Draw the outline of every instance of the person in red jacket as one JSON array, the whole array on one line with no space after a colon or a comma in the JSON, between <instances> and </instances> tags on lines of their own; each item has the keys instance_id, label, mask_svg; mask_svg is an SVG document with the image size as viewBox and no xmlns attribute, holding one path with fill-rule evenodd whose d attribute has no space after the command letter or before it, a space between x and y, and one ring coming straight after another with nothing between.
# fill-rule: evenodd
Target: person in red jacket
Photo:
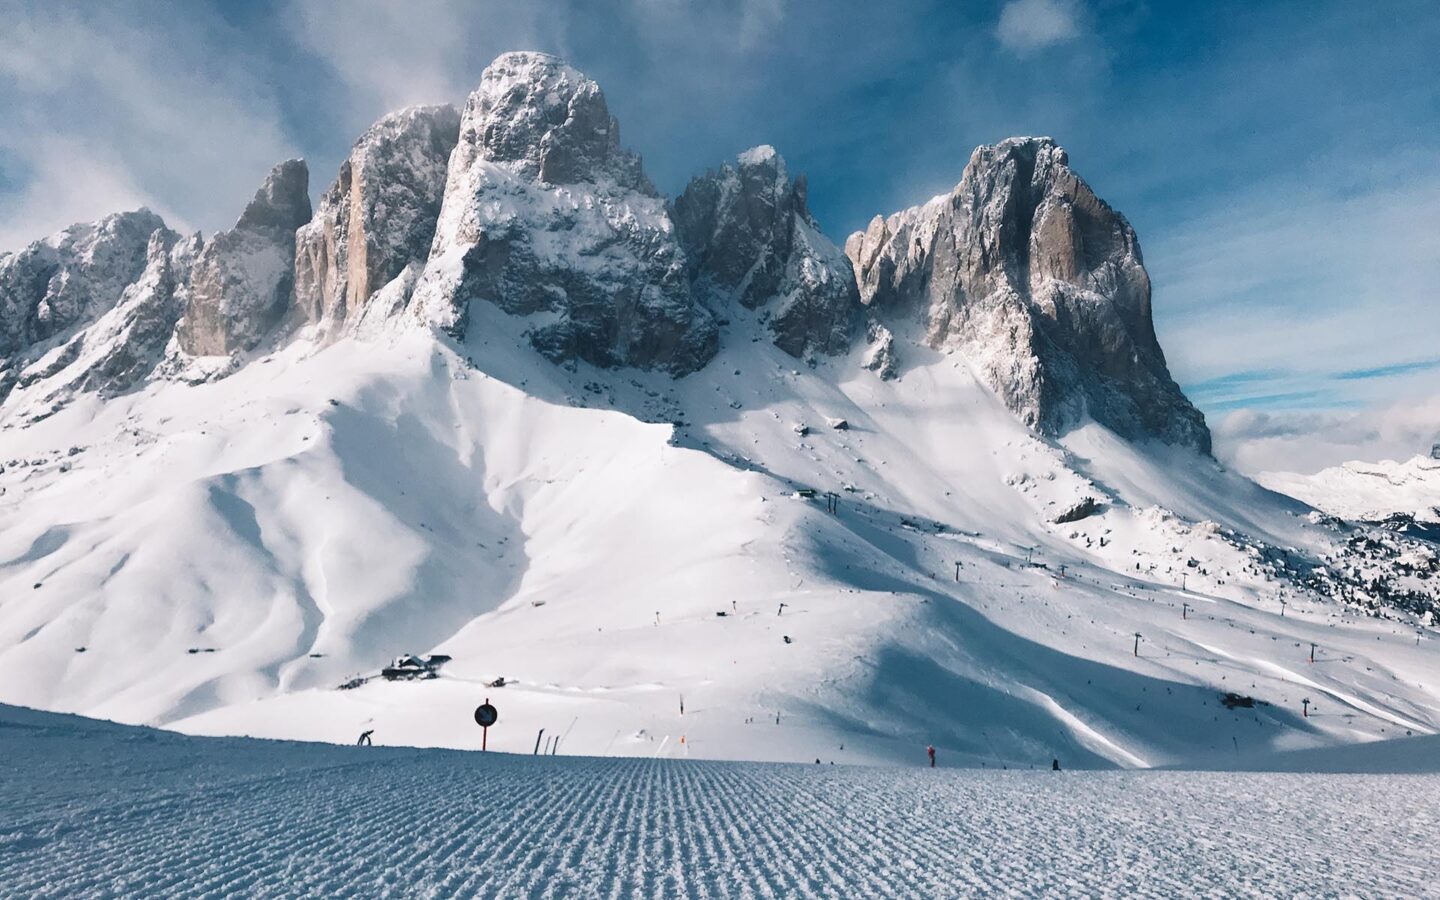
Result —
<instances>
[{"instance_id":1,"label":"person in red jacket","mask_svg":"<svg viewBox=\"0 0 1440 900\"><path fill-rule=\"evenodd\" d=\"M936 766L936 752L934 747L931 744L927 749L930 765L932 768Z\"/></svg>"}]
</instances>

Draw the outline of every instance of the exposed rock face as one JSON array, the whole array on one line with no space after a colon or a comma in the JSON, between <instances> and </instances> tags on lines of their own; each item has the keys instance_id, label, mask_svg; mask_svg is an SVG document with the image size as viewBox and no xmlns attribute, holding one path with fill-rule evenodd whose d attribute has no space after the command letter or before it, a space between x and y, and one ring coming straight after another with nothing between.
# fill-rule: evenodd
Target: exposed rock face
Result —
<instances>
[{"instance_id":1,"label":"exposed rock face","mask_svg":"<svg viewBox=\"0 0 1440 900\"><path fill-rule=\"evenodd\" d=\"M740 154L736 163L693 179L671 207L677 233L689 256L695 292L718 308L733 301L752 309L775 302L767 320L777 345L798 358L813 353L840 354L848 349L859 318L859 298L849 260L822 234L807 208L805 178L789 179L783 158L767 145Z\"/></svg>"},{"instance_id":2,"label":"exposed rock face","mask_svg":"<svg viewBox=\"0 0 1440 900\"><path fill-rule=\"evenodd\" d=\"M308 194L308 169L302 160L288 160L273 169L232 230L216 234L202 250L192 269L188 302L177 332L180 348L190 356L217 356L254 348L289 311L293 294L296 230L310 220L311 210Z\"/></svg>"},{"instance_id":3,"label":"exposed rock face","mask_svg":"<svg viewBox=\"0 0 1440 900\"><path fill-rule=\"evenodd\" d=\"M471 303L488 302L513 315L544 315L531 337L535 348L554 361L581 359L602 366L626 365L684 374L705 365L717 349L718 331L712 315L692 297L684 254L674 234L665 206L641 171L640 160L620 147L618 130L597 84L552 56L535 53L509 53L490 64L464 110L458 146L451 157L446 192L429 263L416 285L412 306L420 317L457 335L465 332Z\"/></svg>"},{"instance_id":4,"label":"exposed rock face","mask_svg":"<svg viewBox=\"0 0 1440 900\"><path fill-rule=\"evenodd\" d=\"M893 333L882 324L872 320L867 323L866 334L866 342L868 346L863 363L866 368L874 372L885 381L899 376L899 362Z\"/></svg>"},{"instance_id":5,"label":"exposed rock face","mask_svg":"<svg viewBox=\"0 0 1440 900\"><path fill-rule=\"evenodd\" d=\"M86 332L87 344L94 348L84 359L73 385L74 389L99 391L103 396L129 390L152 373L162 358L187 301L190 272L204 245L198 233L171 243L162 231L152 236L147 255L147 266L139 279L128 288L119 303Z\"/></svg>"},{"instance_id":6,"label":"exposed rock face","mask_svg":"<svg viewBox=\"0 0 1440 900\"><path fill-rule=\"evenodd\" d=\"M162 219L147 209L115 214L95 223L74 225L19 252L0 257L0 361L30 346L50 339L75 326L86 323L113 306L127 286L145 269L149 239L154 232L166 229Z\"/></svg>"},{"instance_id":7,"label":"exposed rock face","mask_svg":"<svg viewBox=\"0 0 1440 900\"><path fill-rule=\"evenodd\" d=\"M1047 138L1020 138L977 149L952 193L872 223L840 251L821 234L807 207L806 185L769 146L758 147L692 182L668 207L621 140L599 85L553 56L511 52L494 60L464 108L420 107L386 116L360 137L312 221L306 165L297 159L276 166L232 229L207 242L181 241L147 210L75 227L0 260L0 395L41 382L36 398L69 389L120 392L156 371L156 356L173 330L163 374L202 379L222 374L283 326L312 322L322 338L420 320L463 336L476 301L525 318L531 344L552 361L639 367L683 375L705 366L719 348L718 316L745 309L765 323L776 345L799 359L847 352L864 324L865 366L886 379L903 371L902 337L918 322L929 344L961 349L1007 405L1041 433L1057 434L1089 416L1127 437L1160 439L1209 451L1209 431L1169 375L1151 323L1150 286L1133 230L1069 168L1065 152Z\"/></svg>"},{"instance_id":8,"label":"exposed rock face","mask_svg":"<svg viewBox=\"0 0 1440 900\"><path fill-rule=\"evenodd\" d=\"M459 113L451 106L410 108L384 117L358 138L336 181L323 196L314 219L296 234L295 291L297 308L308 321L319 323L323 334L337 334L358 319L367 300L414 262L422 265L428 256L444 194L449 156L459 138Z\"/></svg>"},{"instance_id":9,"label":"exposed rock face","mask_svg":"<svg viewBox=\"0 0 1440 900\"><path fill-rule=\"evenodd\" d=\"M1188 402L1169 374L1151 322L1150 285L1133 229L1069 168L1066 152L1047 138L1017 138L975 150L960 183L951 194L872 223L847 241L846 249L855 266L862 301L876 317L917 318L925 324L931 344L962 347L1006 404L1033 428L1055 435L1087 415L1128 438L1152 437L1209 452L1210 440L1202 415Z\"/></svg>"},{"instance_id":10,"label":"exposed rock face","mask_svg":"<svg viewBox=\"0 0 1440 900\"><path fill-rule=\"evenodd\" d=\"M529 52L503 53L485 69L480 86L469 98L462 123L460 162L467 170L476 158L501 165L522 179L556 185L608 182L623 189L654 195L654 189L643 173L639 157L621 148L618 122L612 117L598 84L552 55Z\"/></svg>"},{"instance_id":11,"label":"exposed rock face","mask_svg":"<svg viewBox=\"0 0 1440 900\"><path fill-rule=\"evenodd\" d=\"M180 240L165 228L155 229L147 245L145 268L135 281L126 287L117 303L86 327L21 372L17 387L24 388L41 381L48 381L33 405L56 407L78 391L93 391L108 397L134 388L152 373L160 363L184 307L189 270L201 248L199 234Z\"/></svg>"},{"instance_id":12,"label":"exposed rock face","mask_svg":"<svg viewBox=\"0 0 1440 900\"><path fill-rule=\"evenodd\" d=\"M1100 502L1093 497L1086 496L1073 504L1051 520L1055 524L1064 524L1082 520L1098 513L1102 508Z\"/></svg>"},{"instance_id":13,"label":"exposed rock face","mask_svg":"<svg viewBox=\"0 0 1440 900\"><path fill-rule=\"evenodd\" d=\"M146 268L148 246L157 231L166 242L175 238L158 215L144 209L109 216L99 222L74 225L17 253L0 256L0 400L19 383L32 381L35 375L24 373L39 359L52 352L57 344L111 309Z\"/></svg>"}]
</instances>

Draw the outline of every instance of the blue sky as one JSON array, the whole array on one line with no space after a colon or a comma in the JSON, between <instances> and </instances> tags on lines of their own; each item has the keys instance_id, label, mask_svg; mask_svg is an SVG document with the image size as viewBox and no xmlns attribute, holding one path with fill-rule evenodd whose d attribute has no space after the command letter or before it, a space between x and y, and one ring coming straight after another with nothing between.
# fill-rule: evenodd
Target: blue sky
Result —
<instances>
[{"instance_id":1,"label":"blue sky","mask_svg":"<svg viewBox=\"0 0 1440 900\"><path fill-rule=\"evenodd\" d=\"M1074 166L1136 226L1155 286L1155 322L1175 374L1216 427L1222 454L1262 438L1287 456L1349 432L1358 443L1315 456L1397 454L1434 436L1440 384L1440 136L1440 4L1431 0L1356 2L1129 2L1125 0L997 0L983 3L628 0L614 2L309 0L71 5L0 0L9 29L0 36L0 250L111 210L147 203L177 225L210 231L230 224L271 163L296 154L310 160L315 195L330 182L352 139L381 113L416 102L461 102L489 60L506 49L543 49L563 55L600 82L631 146L663 191L676 193L688 177L757 143L773 143L809 180L813 211L837 242L869 219L921 201L955 184L973 147L1016 133L1050 134L1068 148ZM1292 445L1274 444L1289 421Z\"/></svg>"}]
</instances>

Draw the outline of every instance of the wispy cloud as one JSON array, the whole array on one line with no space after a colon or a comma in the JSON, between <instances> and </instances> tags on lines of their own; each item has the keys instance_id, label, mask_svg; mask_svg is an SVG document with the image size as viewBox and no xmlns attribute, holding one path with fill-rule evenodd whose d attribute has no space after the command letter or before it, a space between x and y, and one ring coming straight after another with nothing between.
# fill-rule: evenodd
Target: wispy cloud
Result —
<instances>
[{"instance_id":1,"label":"wispy cloud","mask_svg":"<svg viewBox=\"0 0 1440 900\"><path fill-rule=\"evenodd\" d=\"M507 50L539 50L565 54L564 35L566 16L537 3L518 3L493 0L459 3L448 0L409 0L403 4L383 0L288 0L288 17L298 25L295 35L301 47L329 65L344 87L340 96L361 116L371 120L387 112L414 104L461 103L478 81L481 70L495 56Z\"/></svg>"},{"instance_id":2,"label":"wispy cloud","mask_svg":"<svg viewBox=\"0 0 1440 900\"><path fill-rule=\"evenodd\" d=\"M178 225L233 219L273 163L296 151L284 132L274 94L237 43L224 53L214 49L216 34L227 30L224 21L201 14L165 19L163 12L126 14L119 6L28 6L28 14L8 17L0 36L0 98L0 150L26 171L24 184L0 197L0 248L12 248L77 221L92 220L119 209L150 205Z\"/></svg>"},{"instance_id":3,"label":"wispy cloud","mask_svg":"<svg viewBox=\"0 0 1440 900\"><path fill-rule=\"evenodd\" d=\"M1440 437L1440 391L1431 396L1359 410L1339 411L1266 411L1247 409L1219 418L1212 427L1217 455L1241 471L1250 474L1266 471L1293 471L1307 473L1352 460L1407 459L1426 452Z\"/></svg>"},{"instance_id":4,"label":"wispy cloud","mask_svg":"<svg viewBox=\"0 0 1440 900\"><path fill-rule=\"evenodd\" d=\"M1004 47L1018 53L1025 54L1075 38L1080 32L1077 5L1069 0L1011 0L1002 10L995 33Z\"/></svg>"},{"instance_id":5,"label":"wispy cloud","mask_svg":"<svg viewBox=\"0 0 1440 900\"><path fill-rule=\"evenodd\" d=\"M1281 369L1267 369L1235 372L1213 377L1193 384L1186 385L1186 391L1192 398L1217 395L1224 396L1238 389L1248 388L1255 385L1268 383L1286 377L1289 373Z\"/></svg>"},{"instance_id":6,"label":"wispy cloud","mask_svg":"<svg viewBox=\"0 0 1440 900\"><path fill-rule=\"evenodd\" d=\"M1417 170L1404 184L1311 185L1301 190L1287 179L1256 188L1249 195L1162 230L1145 248L1155 288L1157 327L1178 380L1198 389L1196 400L1219 410L1243 405L1248 390L1284 384L1286 390L1322 390L1334 405L1385 400L1401 392L1424 391L1440 363L1432 354L1440 335L1435 286L1440 283L1440 177ZM1219 379L1254 370L1258 363L1269 376L1267 385L1227 384Z\"/></svg>"},{"instance_id":7,"label":"wispy cloud","mask_svg":"<svg viewBox=\"0 0 1440 900\"><path fill-rule=\"evenodd\" d=\"M1202 405L1211 412L1227 412L1240 409L1259 410L1281 409L1286 410L1319 409L1330 409L1358 404L1338 401L1322 389L1304 390L1253 394L1240 398L1225 399Z\"/></svg>"},{"instance_id":8,"label":"wispy cloud","mask_svg":"<svg viewBox=\"0 0 1440 900\"><path fill-rule=\"evenodd\" d=\"M1440 359L1429 359L1413 362L1401 363L1369 368L1354 369L1336 373L1333 377L1340 380L1367 380L1381 378L1390 378L1398 375L1430 371L1440 367Z\"/></svg>"}]
</instances>

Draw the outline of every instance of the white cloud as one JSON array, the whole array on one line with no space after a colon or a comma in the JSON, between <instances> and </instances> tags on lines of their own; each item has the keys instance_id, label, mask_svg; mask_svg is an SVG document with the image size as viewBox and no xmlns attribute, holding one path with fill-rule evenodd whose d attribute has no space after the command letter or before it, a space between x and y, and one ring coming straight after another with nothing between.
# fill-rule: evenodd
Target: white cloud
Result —
<instances>
[{"instance_id":1,"label":"white cloud","mask_svg":"<svg viewBox=\"0 0 1440 900\"><path fill-rule=\"evenodd\" d=\"M177 209L208 230L230 224L273 164L295 153L280 124L272 93L249 71L247 58L230 59L215 49L212 30L224 25L198 21L146 22L97 5L84 14L42 6L0 29L0 77L11 85L0 97L0 114L7 125L0 133L0 150L24 177L20 190L0 196L0 249L12 249L73 223L97 219L111 212L148 205L178 228L188 223L167 212Z\"/></svg>"},{"instance_id":2,"label":"white cloud","mask_svg":"<svg viewBox=\"0 0 1440 900\"><path fill-rule=\"evenodd\" d=\"M783 0L746 0L741 5L737 38L742 48L750 48L773 34L784 18L785 9Z\"/></svg>"},{"instance_id":3,"label":"white cloud","mask_svg":"<svg viewBox=\"0 0 1440 900\"><path fill-rule=\"evenodd\" d=\"M1433 391L1437 374L1431 369L1370 378L1342 378L1340 373L1433 359L1440 334L1440 316L1435 309L1435 286L1440 280L1440 180L1417 167L1411 175L1402 170L1399 184L1363 185L1348 189L1287 181L1258 187L1191 221L1177 223L1146 243L1146 261L1155 285L1157 328L1178 381L1205 389L1195 400L1207 404L1276 406L1287 394L1309 407L1378 402ZM1234 373L1267 372L1267 377L1224 383ZM1209 397L1206 383L1218 379L1226 390Z\"/></svg>"},{"instance_id":4,"label":"white cloud","mask_svg":"<svg viewBox=\"0 0 1440 900\"><path fill-rule=\"evenodd\" d=\"M1075 4L1066 0L1012 0L1002 10L996 31L997 37L1006 48L1022 54L1076 38L1080 31Z\"/></svg>"},{"instance_id":5,"label":"white cloud","mask_svg":"<svg viewBox=\"0 0 1440 900\"><path fill-rule=\"evenodd\" d=\"M0 251L19 248L74 223L94 220L108 213L148 206L163 217L171 228L184 231L189 227L186 221L151 195L136 185L124 163L82 143L54 136L37 138L25 146L32 155L25 161L29 169L26 187L20 194L0 201Z\"/></svg>"},{"instance_id":6,"label":"white cloud","mask_svg":"<svg viewBox=\"0 0 1440 900\"><path fill-rule=\"evenodd\" d=\"M501 52L509 50L543 50L562 53L563 15L542 16L541 4L492 1L459 4L450 0L414 0L402 4L383 0L292 0L290 8L300 42L332 67L348 90L346 94L357 115L371 119L409 105L447 103L462 104L477 82L480 70Z\"/></svg>"},{"instance_id":7,"label":"white cloud","mask_svg":"<svg viewBox=\"0 0 1440 900\"><path fill-rule=\"evenodd\" d=\"M1349 412L1264 412L1244 410L1227 415L1212 427L1217 456L1239 471L1250 474L1269 471L1310 473L1349 461L1406 460L1418 454L1427 453L1433 442L1440 441L1440 392L1426 398Z\"/></svg>"}]
</instances>

